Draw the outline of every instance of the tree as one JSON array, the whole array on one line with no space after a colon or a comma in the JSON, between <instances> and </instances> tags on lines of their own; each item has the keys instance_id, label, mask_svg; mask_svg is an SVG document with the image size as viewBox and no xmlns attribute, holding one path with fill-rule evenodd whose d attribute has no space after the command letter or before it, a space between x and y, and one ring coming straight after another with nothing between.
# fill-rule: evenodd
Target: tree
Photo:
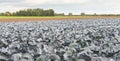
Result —
<instances>
[{"instance_id":1,"label":"tree","mask_svg":"<svg viewBox=\"0 0 120 61\"><path fill-rule=\"evenodd\" d=\"M84 13L83 11L81 14L82 16L86 14Z\"/></svg>"},{"instance_id":2,"label":"tree","mask_svg":"<svg viewBox=\"0 0 120 61\"><path fill-rule=\"evenodd\" d=\"M11 13L7 11L7 12L4 13L5 16L11 16L12 14Z\"/></svg>"},{"instance_id":3,"label":"tree","mask_svg":"<svg viewBox=\"0 0 120 61\"><path fill-rule=\"evenodd\" d=\"M36 9L32 9L20 10L12 13L8 12L2 13L0 15L9 16L54 16L55 14L54 15L54 10L53 9L45 10L38 8Z\"/></svg>"},{"instance_id":4,"label":"tree","mask_svg":"<svg viewBox=\"0 0 120 61\"><path fill-rule=\"evenodd\" d=\"M5 16L5 14L4 13L0 13L0 16Z\"/></svg>"},{"instance_id":5,"label":"tree","mask_svg":"<svg viewBox=\"0 0 120 61\"><path fill-rule=\"evenodd\" d=\"M54 15L54 10L53 9L49 9L48 12L49 12L49 16L54 16L55 14Z\"/></svg>"},{"instance_id":6,"label":"tree","mask_svg":"<svg viewBox=\"0 0 120 61\"><path fill-rule=\"evenodd\" d=\"M67 14L70 16L72 16L72 13Z\"/></svg>"},{"instance_id":7,"label":"tree","mask_svg":"<svg viewBox=\"0 0 120 61\"><path fill-rule=\"evenodd\" d=\"M96 16L97 14L96 13L92 14Z\"/></svg>"}]
</instances>

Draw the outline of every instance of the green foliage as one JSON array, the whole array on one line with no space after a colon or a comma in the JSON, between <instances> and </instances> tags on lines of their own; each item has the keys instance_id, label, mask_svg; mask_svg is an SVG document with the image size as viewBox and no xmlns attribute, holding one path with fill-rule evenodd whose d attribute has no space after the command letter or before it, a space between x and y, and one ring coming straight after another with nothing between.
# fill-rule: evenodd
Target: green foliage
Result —
<instances>
[{"instance_id":1,"label":"green foliage","mask_svg":"<svg viewBox=\"0 0 120 61\"><path fill-rule=\"evenodd\" d=\"M8 12L2 13L0 13L0 16L11 16L13 14L11 13L7 11Z\"/></svg>"},{"instance_id":2,"label":"green foliage","mask_svg":"<svg viewBox=\"0 0 120 61\"><path fill-rule=\"evenodd\" d=\"M54 16L54 10L53 9L45 10L38 8L36 9L31 9L21 10L11 13L10 12L0 13L0 16Z\"/></svg>"},{"instance_id":3,"label":"green foliage","mask_svg":"<svg viewBox=\"0 0 120 61\"><path fill-rule=\"evenodd\" d=\"M83 11L81 14L82 16L85 15L86 15Z\"/></svg>"},{"instance_id":4,"label":"green foliage","mask_svg":"<svg viewBox=\"0 0 120 61\"><path fill-rule=\"evenodd\" d=\"M71 16L74 14L70 13L67 15Z\"/></svg>"}]
</instances>

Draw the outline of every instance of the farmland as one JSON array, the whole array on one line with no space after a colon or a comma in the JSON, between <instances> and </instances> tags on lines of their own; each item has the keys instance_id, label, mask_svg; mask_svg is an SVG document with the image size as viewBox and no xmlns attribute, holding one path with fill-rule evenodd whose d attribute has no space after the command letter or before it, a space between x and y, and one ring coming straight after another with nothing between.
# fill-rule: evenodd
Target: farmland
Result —
<instances>
[{"instance_id":1,"label":"farmland","mask_svg":"<svg viewBox=\"0 0 120 61\"><path fill-rule=\"evenodd\" d=\"M63 20L59 19L60 17L53 17L55 19L48 20L49 19L52 17L50 17L31 17L33 18L35 18L36 21L33 21L25 22L22 19L25 19L26 17L2 17L0 19L9 19L7 20L14 19L20 19L23 21L23 22L13 22L15 21L9 22L1 22L0 25L0 53L0 60L9 61L11 60L16 61L94 61L99 60L104 61L117 60L119 61L120 55L120 19L118 18L114 18L108 17L110 18L101 17L103 18L95 17L89 17L89 16L86 18L82 17L70 17L72 18L71 20L69 16L65 17L61 17ZM40 21L39 20L43 19L42 20L47 20L49 21ZM49 18L47 19L45 19L43 18ZM29 17L26 18L32 18L30 17ZM36 19L37 18L38 18L38 21Z\"/></svg>"},{"instance_id":2,"label":"farmland","mask_svg":"<svg viewBox=\"0 0 120 61\"><path fill-rule=\"evenodd\" d=\"M120 16L0 16L0 21L3 22L15 22L28 21L35 21L48 20L70 20L73 19L71 20L85 19L90 19L103 18L120 18Z\"/></svg>"}]
</instances>

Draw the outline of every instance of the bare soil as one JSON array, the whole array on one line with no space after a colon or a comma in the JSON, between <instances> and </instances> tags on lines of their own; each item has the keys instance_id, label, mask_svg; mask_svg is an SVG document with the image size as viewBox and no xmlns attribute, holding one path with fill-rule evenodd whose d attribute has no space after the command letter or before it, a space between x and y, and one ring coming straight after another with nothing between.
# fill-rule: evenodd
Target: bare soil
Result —
<instances>
[{"instance_id":1,"label":"bare soil","mask_svg":"<svg viewBox=\"0 0 120 61\"><path fill-rule=\"evenodd\" d=\"M73 20L82 19L80 18L0 18L0 22L20 22L33 21L42 21L55 20Z\"/></svg>"},{"instance_id":2,"label":"bare soil","mask_svg":"<svg viewBox=\"0 0 120 61\"><path fill-rule=\"evenodd\" d=\"M85 17L81 18L83 17L77 18L0 18L0 22L21 22L34 21L42 21L55 20L72 20L85 19L91 19L104 18L120 18L120 17L103 17L105 16L101 17L97 16L99 17Z\"/></svg>"}]
</instances>

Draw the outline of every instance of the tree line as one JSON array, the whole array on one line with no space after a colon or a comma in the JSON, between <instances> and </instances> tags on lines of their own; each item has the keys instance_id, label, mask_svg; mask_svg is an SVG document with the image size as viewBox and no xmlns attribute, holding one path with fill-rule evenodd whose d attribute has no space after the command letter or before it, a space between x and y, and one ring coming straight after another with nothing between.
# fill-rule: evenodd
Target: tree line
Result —
<instances>
[{"instance_id":1,"label":"tree line","mask_svg":"<svg viewBox=\"0 0 120 61\"><path fill-rule=\"evenodd\" d=\"M0 13L0 16L54 16L55 14L54 10L52 9L45 10L43 9L38 8L36 9L27 9L21 10L14 12L9 12L9 11L4 13Z\"/></svg>"},{"instance_id":2,"label":"tree line","mask_svg":"<svg viewBox=\"0 0 120 61\"><path fill-rule=\"evenodd\" d=\"M0 13L0 16L76 16L74 15L72 14L74 13L68 13L68 15L66 15L63 13L54 13L56 12L52 9L45 10L40 8L35 8L37 9L27 9L21 10L14 12L9 12L9 11L2 13ZM78 15L77 16L120 16L120 14L95 14L97 13L91 14L87 14L83 12Z\"/></svg>"}]
</instances>

